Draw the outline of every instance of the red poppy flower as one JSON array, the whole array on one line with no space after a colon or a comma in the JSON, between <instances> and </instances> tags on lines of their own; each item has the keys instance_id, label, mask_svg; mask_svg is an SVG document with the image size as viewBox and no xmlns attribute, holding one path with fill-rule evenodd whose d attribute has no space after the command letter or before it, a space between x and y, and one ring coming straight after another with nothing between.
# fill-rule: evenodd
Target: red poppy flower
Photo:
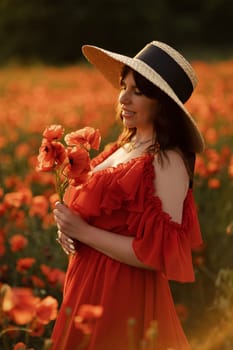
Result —
<instances>
[{"instance_id":1,"label":"red poppy flower","mask_svg":"<svg viewBox=\"0 0 233 350\"><path fill-rule=\"evenodd\" d=\"M21 273L24 273L28 271L36 261L34 258L20 258L22 259L18 259L16 267L16 270Z\"/></svg>"},{"instance_id":2,"label":"red poppy flower","mask_svg":"<svg viewBox=\"0 0 233 350\"><path fill-rule=\"evenodd\" d=\"M187 319L189 314L188 310L186 306L182 304L176 304L175 306L177 314L181 322L185 322Z\"/></svg>"},{"instance_id":3,"label":"red poppy flower","mask_svg":"<svg viewBox=\"0 0 233 350\"><path fill-rule=\"evenodd\" d=\"M47 277L51 269L50 267L44 264L41 264L40 267L41 272Z\"/></svg>"},{"instance_id":4,"label":"red poppy flower","mask_svg":"<svg viewBox=\"0 0 233 350\"><path fill-rule=\"evenodd\" d=\"M43 133L43 137L47 139L49 141L57 140L61 138L64 132L64 128L60 125L54 125L56 124L52 125L51 125L46 128Z\"/></svg>"},{"instance_id":5,"label":"red poppy flower","mask_svg":"<svg viewBox=\"0 0 233 350\"><path fill-rule=\"evenodd\" d=\"M200 255L193 257L193 262L194 266L195 266L199 267L204 265L205 263L205 257Z\"/></svg>"},{"instance_id":6,"label":"red poppy flower","mask_svg":"<svg viewBox=\"0 0 233 350\"><path fill-rule=\"evenodd\" d=\"M74 148L68 148L67 151L68 158L69 162L65 169L66 174L69 179L72 179L71 184L76 185L85 182L91 169L90 166L90 159L89 154L85 149L76 147L72 147Z\"/></svg>"},{"instance_id":7,"label":"red poppy flower","mask_svg":"<svg viewBox=\"0 0 233 350\"><path fill-rule=\"evenodd\" d=\"M33 286L34 286L38 288L44 288L45 286L45 282L40 278L34 275L31 275L31 279Z\"/></svg>"},{"instance_id":8,"label":"red poppy flower","mask_svg":"<svg viewBox=\"0 0 233 350\"><path fill-rule=\"evenodd\" d=\"M101 139L99 129L95 130L95 129L90 127L86 127L84 128L79 130L68 134L65 136L65 142L70 146L78 145L82 144L83 146L89 150L90 148L98 150L99 148L100 143Z\"/></svg>"},{"instance_id":9,"label":"red poppy flower","mask_svg":"<svg viewBox=\"0 0 233 350\"><path fill-rule=\"evenodd\" d=\"M24 204L29 204L31 200L32 195L31 191L27 188L23 188L16 192L10 192L5 194L4 198L4 202L6 206L7 207L13 207L18 208Z\"/></svg>"},{"instance_id":10,"label":"red poppy flower","mask_svg":"<svg viewBox=\"0 0 233 350\"><path fill-rule=\"evenodd\" d=\"M59 285L62 287L64 286L65 276L65 272L61 270L56 268L52 269L46 265L44 264L43 263L40 267L40 268L42 272L46 277L51 286Z\"/></svg>"},{"instance_id":11,"label":"red poppy flower","mask_svg":"<svg viewBox=\"0 0 233 350\"><path fill-rule=\"evenodd\" d=\"M210 178L208 181L208 187L212 189L216 189L220 188L221 184L220 180L217 178Z\"/></svg>"},{"instance_id":12,"label":"red poppy flower","mask_svg":"<svg viewBox=\"0 0 233 350\"><path fill-rule=\"evenodd\" d=\"M17 342L19 343L15 344L13 350L27 350L27 348L26 344L25 344L21 342Z\"/></svg>"},{"instance_id":13,"label":"red poppy flower","mask_svg":"<svg viewBox=\"0 0 233 350\"><path fill-rule=\"evenodd\" d=\"M92 332L95 321L102 316L103 312L103 307L100 305L95 305L83 304L79 309L77 316L75 318L74 317L75 327L79 329L85 334L89 334Z\"/></svg>"},{"instance_id":14,"label":"red poppy flower","mask_svg":"<svg viewBox=\"0 0 233 350\"><path fill-rule=\"evenodd\" d=\"M22 144L17 145L15 151L15 156L17 159L20 158L26 157L30 154L31 148L29 144L25 143L20 143Z\"/></svg>"},{"instance_id":15,"label":"red poppy flower","mask_svg":"<svg viewBox=\"0 0 233 350\"><path fill-rule=\"evenodd\" d=\"M27 246L28 242L27 238L20 234L16 234L9 240L12 252L16 252L21 250L25 248Z\"/></svg>"},{"instance_id":16,"label":"red poppy flower","mask_svg":"<svg viewBox=\"0 0 233 350\"><path fill-rule=\"evenodd\" d=\"M7 313L12 320L17 324L22 325L26 324L32 321L36 314L36 306L40 299L34 296L31 289L27 288L11 288L8 286L4 295L2 306L2 310Z\"/></svg>"},{"instance_id":17,"label":"red poppy flower","mask_svg":"<svg viewBox=\"0 0 233 350\"><path fill-rule=\"evenodd\" d=\"M49 171L53 169L56 165L61 165L64 161L66 157L65 147L62 143L53 141L48 141L47 139L43 139L42 142L41 146L39 149L39 154L37 158L38 162L37 170L40 171Z\"/></svg>"},{"instance_id":18,"label":"red poppy flower","mask_svg":"<svg viewBox=\"0 0 233 350\"><path fill-rule=\"evenodd\" d=\"M27 227L27 223L25 219L26 217L26 211L22 210L20 210L17 208L12 208L9 214L9 220L11 220L11 222L14 222L14 226L20 229L24 229L23 230Z\"/></svg>"},{"instance_id":19,"label":"red poppy flower","mask_svg":"<svg viewBox=\"0 0 233 350\"><path fill-rule=\"evenodd\" d=\"M37 318L34 318L31 323L30 326L30 336L35 337L40 337L44 334L45 328L45 326L41 323L39 322Z\"/></svg>"},{"instance_id":20,"label":"red poppy flower","mask_svg":"<svg viewBox=\"0 0 233 350\"><path fill-rule=\"evenodd\" d=\"M31 206L30 208L29 215L34 216L38 216L42 218L46 215L48 211L49 205L48 201L46 197L42 195L39 195L32 198Z\"/></svg>"},{"instance_id":21,"label":"red poppy flower","mask_svg":"<svg viewBox=\"0 0 233 350\"><path fill-rule=\"evenodd\" d=\"M11 193L7 193L4 198L4 203L9 207L15 207L19 208L23 203L23 194L20 192L9 192Z\"/></svg>"},{"instance_id":22,"label":"red poppy flower","mask_svg":"<svg viewBox=\"0 0 233 350\"><path fill-rule=\"evenodd\" d=\"M38 320L40 323L45 325L49 323L52 320L56 319L57 315L58 305L58 301L54 298L50 296L47 296L47 297L40 301L36 308L36 313Z\"/></svg>"}]
</instances>

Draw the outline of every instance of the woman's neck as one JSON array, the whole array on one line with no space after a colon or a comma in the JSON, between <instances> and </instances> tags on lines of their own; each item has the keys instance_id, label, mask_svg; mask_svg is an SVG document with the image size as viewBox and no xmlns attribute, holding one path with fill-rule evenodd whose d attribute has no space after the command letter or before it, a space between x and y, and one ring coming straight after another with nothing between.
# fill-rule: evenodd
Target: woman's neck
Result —
<instances>
[{"instance_id":1,"label":"woman's neck","mask_svg":"<svg viewBox=\"0 0 233 350\"><path fill-rule=\"evenodd\" d=\"M137 130L135 134L132 139L135 142L143 143L149 141L147 142L151 141L151 142L155 139L155 135L153 131L153 130L149 129L151 130Z\"/></svg>"}]
</instances>

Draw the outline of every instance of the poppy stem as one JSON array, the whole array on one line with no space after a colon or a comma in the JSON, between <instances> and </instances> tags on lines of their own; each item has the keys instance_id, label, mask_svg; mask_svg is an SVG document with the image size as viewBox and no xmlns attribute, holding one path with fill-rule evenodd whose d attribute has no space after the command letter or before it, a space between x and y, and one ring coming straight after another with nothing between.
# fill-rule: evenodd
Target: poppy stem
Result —
<instances>
[{"instance_id":1,"label":"poppy stem","mask_svg":"<svg viewBox=\"0 0 233 350\"><path fill-rule=\"evenodd\" d=\"M59 201L63 204L64 203L63 196L64 198L64 194L69 184L69 180L67 179L66 175L64 175L63 170L63 169L58 168L56 169L55 170L55 187L59 197ZM66 176L65 177L65 179L63 181L62 176Z\"/></svg>"},{"instance_id":2,"label":"poppy stem","mask_svg":"<svg viewBox=\"0 0 233 350\"><path fill-rule=\"evenodd\" d=\"M21 327L10 327L6 328L0 332L0 338L2 337L7 333L13 331L21 331L30 333L31 331L30 329Z\"/></svg>"}]
</instances>

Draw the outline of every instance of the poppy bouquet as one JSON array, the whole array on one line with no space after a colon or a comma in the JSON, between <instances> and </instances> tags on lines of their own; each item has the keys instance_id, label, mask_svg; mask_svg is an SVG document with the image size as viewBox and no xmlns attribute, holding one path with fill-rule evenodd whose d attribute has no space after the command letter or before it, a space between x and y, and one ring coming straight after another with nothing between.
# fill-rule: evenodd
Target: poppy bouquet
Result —
<instances>
[{"instance_id":1,"label":"poppy bouquet","mask_svg":"<svg viewBox=\"0 0 233 350\"><path fill-rule=\"evenodd\" d=\"M85 182L90 175L91 170L90 161L90 156L89 152L92 148L98 151L101 139L99 130L88 127L64 135L64 128L60 125L50 125L44 130L42 142L39 150L37 170L42 172L55 171L55 184L59 199L62 203L65 191L69 185L77 186ZM60 140L63 136L64 136L65 146Z\"/></svg>"}]
</instances>

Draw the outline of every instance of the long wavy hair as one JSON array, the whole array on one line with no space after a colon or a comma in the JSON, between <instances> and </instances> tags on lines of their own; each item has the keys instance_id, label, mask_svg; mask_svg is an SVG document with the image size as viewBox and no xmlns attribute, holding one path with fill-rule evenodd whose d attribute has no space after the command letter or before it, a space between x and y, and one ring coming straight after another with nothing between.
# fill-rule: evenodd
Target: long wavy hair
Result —
<instances>
[{"instance_id":1,"label":"long wavy hair","mask_svg":"<svg viewBox=\"0 0 233 350\"><path fill-rule=\"evenodd\" d=\"M195 162L195 152L190 152L188 146L189 142L184 126L184 113L175 102L161 90L137 72L133 70L128 66L124 66L120 77L121 81L125 78L128 73L132 71L136 85L140 92L149 98L158 100L161 106L160 111L155 117L153 123L155 137L151 146L146 149L146 152L154 153L158 153L158 158L163 166L164 157L167 158L166 150L176 150L182 157L190 178L190 186L192 185ZM119 139L120 144L123 145L131 141L136 132L136 128L130 128L124 127ZM122 120L120 104L118 105L117 112L117 118Z\"/></svg>"}]
</instances>

